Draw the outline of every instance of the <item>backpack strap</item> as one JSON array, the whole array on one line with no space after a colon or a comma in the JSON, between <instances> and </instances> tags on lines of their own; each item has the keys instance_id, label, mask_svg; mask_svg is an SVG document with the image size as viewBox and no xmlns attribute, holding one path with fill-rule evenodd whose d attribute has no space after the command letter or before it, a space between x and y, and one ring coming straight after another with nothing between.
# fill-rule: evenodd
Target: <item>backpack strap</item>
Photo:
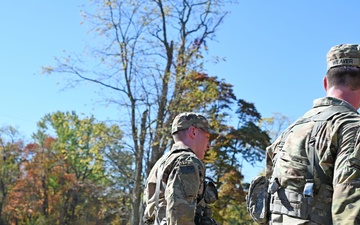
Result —
<instances>
[{"instance_id":1,"label":"backpack strap","mask_svg":"<svg viewBox=\"0 0 360 225\"><path fill-rule=\"evenodd\" d=\"M164 168L163 170L165 160L160 166L157 171L156 187L155 190L155 224L160 224L159 217L159 211L160 209L159 204L159 200L160 186L163 185L162 182L161 182L164 170Z\"/></svg>"},{"instance_id":2,"label":"backpack strap","mask_svg":"<svg viewBox=\"0 0 360 225\"><path fill-rule=\"evenodd\" d=\"M314 167L317 172L319 177L319 178L323 184L331 185L331 180L326 176L324 172L321 168L319 164L319 157L315 149L316 135L322 126L331 118L336 114L351 111L347 107L340 105L336 106L332 106L325 109L325 110L314 116L312 120L316 122L312 130L310 139L309 144L309 150L308 157L309 161L306 179L306 182L303 193L305 197L313 197L314 181Z\"/></svg>"},{"instance_id":3,"label":"backpack strap","mask_svg":"<svg viewBox=\"0 0 360 225\"><path fill-rule=\"evenodd\" d=\"M278 180L278 167L276 161L277 163L278 158L288 136L291 132L292 128L296 126L297 125L305 123L312 121L312 117L307 117L309 118L301 118L296 121L283 132L279 145L279 151L274 158L274 163L273 161L274 167L274 169L271 177L269 181L268 193L270 194L274 194L276 192L281 188L281 186Z\"/></svg>"}]
</instances>

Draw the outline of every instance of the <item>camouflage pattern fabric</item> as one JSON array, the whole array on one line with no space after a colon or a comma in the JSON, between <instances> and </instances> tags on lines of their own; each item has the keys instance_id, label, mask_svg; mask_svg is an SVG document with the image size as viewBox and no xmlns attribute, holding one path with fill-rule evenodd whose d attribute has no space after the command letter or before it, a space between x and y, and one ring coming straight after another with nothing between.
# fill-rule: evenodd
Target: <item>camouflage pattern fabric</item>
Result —
<instances>
[{"instance_id":1,"label":"camouflage pattern fabric","mask_svg":"<svg viewBox=\"0 0 360 225\"><path fill-rule=\"evenodd\" d=\"M353 66L360 67L360 46L356 44L339 44L341 45L334 46L330 49L326 56L328 69L338 66Z\"/></svg>"},{"instance_id":2,"label":"camouflage pattern fabric","mask_svg":"<svg viewBox=\"0 0 360 225\"><path fill-rule=\"evenodd\" d=\"M328 107L339 105L346 106L350 111L337 114L322 126L316 136L314 144L319 158L319 166L333 185L322 184L316 170L314 175L315 189L315 196L309 207L309 217L305 219L296 218L282 213L271 213L270 220L270 224L341 224L360 224L360 140L359 136L360 126L360 116L354 108L346 102L335 98L325 97L314 101L313 108L302 117L306 118L314 115ZM281 152L279 151L281 136L267 148L266 165L266 177L270 178L274 168L273 163L274 157L278 154L276 169L278 179L282 188L301 194L304 188L308 161L307 155L310 135L314 122L310 122L299 126L295 126L283 145Z\"/></svg>"},{"instance_id":3,"label":"camouflage pattern fabric","mask_svg":"<svg viewBox=\"0 0 360 225\"><path fill-rule=\"evenodd\" d=\"M190 112L185 112L177 115L173 121L172 126L172 131L171 133L173 134L181 130L183 130L187 129L191 126L193 126L197 128L199 128L210 134L210 140L212 140L216 138L219 134L211 128L209 123L207 119L202 115L198 113Z\"/></svg>"},{"instance_id":4,"label":"camouflage pattern fabric","mask_svg":"<svg viewBox=\"0 0 360 225\"><path fill-rule=\"evenodd\" d=\"M159 205L161 208L159 215L160 220L166 217L167 225L173 225L177 224L188 225L194 225L195 213L197 206L197 200L198 196L202 195L204 189L205 167L204 165L191 150L188 146L177 144L179 145L174 144L171 151L161 157L151 170L146 184L144 196L145 211L144 212L144 222L147 224L153 224L155 217L155 190L157 177L156 177L158 169L164 167L164 171L162 181L163 186L160 187L159 200ZM163 167L161 167L161 163L165 163Z\"/></svg>"}]
</instances>

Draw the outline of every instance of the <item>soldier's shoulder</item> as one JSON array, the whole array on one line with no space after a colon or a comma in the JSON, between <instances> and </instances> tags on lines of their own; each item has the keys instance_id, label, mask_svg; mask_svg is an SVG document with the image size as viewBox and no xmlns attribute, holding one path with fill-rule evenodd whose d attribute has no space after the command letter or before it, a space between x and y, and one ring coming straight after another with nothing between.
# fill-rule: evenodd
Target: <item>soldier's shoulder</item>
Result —
<instances>
[{"instance_id":1,"label":"soldier's shoulder","mask_svg":"<svg viewBox=\"0 0 360 225\"><path fill-rule=\"evenodd\" d=\"M185 151L180 153L175 157L177 158L173 160L173 164L182 165L195 165L201 169L202 170L206 169L203 163L193 152L189 151Z\"/></svg>"},{"instance_id":2,"label":"soldier's shoulder","mask_svg":"<svg viewBox=\"0 0 360 225\"><path fill-rule=\"evenodd\" d=\"M360 115L355 113L350 113L346 114L342 114L337 117L333 118L333 119L331 122L331 127L337 129L346 130L344 131L349 130L360 129Z\"/></svg>"},{"instance_id":3,"label":"soldier's shoulder","mask_svg":"<svg viewBox=\"0 0 360 225\"><path fill-rule=\"evenodd\" d=\"M329 135L337 135L341 136L343 135L347 135L354 132L356 129L360 129L360 114L353 110L349 110L347 111L342 111L336 112L336 111L327 119L325 124L328 136Z\"/></svg>"}]
</instances>

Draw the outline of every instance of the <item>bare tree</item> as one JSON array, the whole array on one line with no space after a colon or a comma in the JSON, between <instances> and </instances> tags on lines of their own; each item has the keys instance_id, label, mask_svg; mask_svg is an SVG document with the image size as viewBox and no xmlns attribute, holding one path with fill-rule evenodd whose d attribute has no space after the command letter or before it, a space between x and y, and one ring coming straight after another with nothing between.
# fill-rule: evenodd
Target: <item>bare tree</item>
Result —
<instances>
[{"instance_id":1,"label":"bare tree","mask_svg":"<svg viewBox=\"0 0 360 225\"><path fill-rule=\"evenodd\" d=\"M155 0L107 0L103 1L95 1L95 10L84 10L84 18L93 25L93 31L98 41L102 45L91 48L87 53L91 56L91 60L84 61L84 56L69 55L63 58L57 58L57 65L53 67L44 67L44 72L71 75L68 84L74 86L80 82L91 82L99 85L113 97L106 98L107 104L116 104L122 112L121 125L131 129L122 129L127 133L128 147L134 152L134 170L131 209L131 224L135 225L140 224L142 187L144 173L148 173L150 169L171 143L169 134L172 120L177 113L183 110L204 110L206 106L201 103L190 106L183 104L184 92L188 89L190 77L204 70L204 62L203 53L207 48L206 42L212 39L227 13L223 10L225 5L232 2L221 0L185 0L177 1ZM216 101L212 97L207 102ZM83 62L91 62L88 66Z\"/></svg>"},{"instance_id":2,"label":"bare tree","mask_svg":"<svg viewBox=\"0 0 360 225\"><path fill-rule=\"evenodd\" d=\"M267 131L272 141L274 141L291 123L291 119L286 116L285 116L278 112L274 112L272 117L270 117L262 118L259 123L259 126L263 128L266 132Z\"/></svg>"}]
</instances>

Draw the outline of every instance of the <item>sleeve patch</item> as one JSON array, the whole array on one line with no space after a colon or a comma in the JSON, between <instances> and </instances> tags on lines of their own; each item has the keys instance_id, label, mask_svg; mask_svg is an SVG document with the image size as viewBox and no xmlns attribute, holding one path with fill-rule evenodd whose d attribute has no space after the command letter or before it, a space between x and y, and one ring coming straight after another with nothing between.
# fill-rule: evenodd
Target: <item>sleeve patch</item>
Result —
<instances>
[{"instance_id":1,"label":"sleeve patch","mask_svg":"<svg viewBox=\"0 0 360 225\"><path fill-rule=\"evenodd\" d=\"M182 174L186 174L195 173L195 169L194 166L190 165L192 166L182 166L181 165L180 170Z\"/></svg>"}]
</instances>

